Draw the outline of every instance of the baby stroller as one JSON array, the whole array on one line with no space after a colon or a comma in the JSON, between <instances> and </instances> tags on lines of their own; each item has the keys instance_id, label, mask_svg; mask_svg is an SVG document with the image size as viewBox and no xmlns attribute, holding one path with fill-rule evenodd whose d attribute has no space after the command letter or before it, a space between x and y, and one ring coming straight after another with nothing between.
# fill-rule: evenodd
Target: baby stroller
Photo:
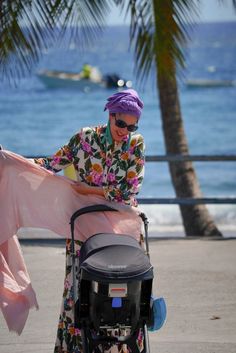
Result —
<instances>
[{"instance_id":1,"label":"baby stroller","mask_svg":"<svg viewBox=\"0 0 236 353\"><path fill-rule=\"evenodd\" d=\"M78 272L75 265L74 228L75 220L80 216L87 213L101 211L116 212L118 211L105 205L94 205L77 210L71 217L72 258L74 313L75 327L81 330L83 353L90 353L98 351L98 347L104 347L108 344L125 344L134 353L140 353L137 344L137 340L141 332L143 336L144 353L150 352L147 328L152 325L152 316L150 307L152 290L153 270L149 260L148 235L147 217L143 214L140 215L144 223L146 246L146 252L134 238L129 235L101 233L93 235L87 239L80 249L79 268ZM76 279L78 280L78 288L75 287Z\"/></svg>"}]
</instances>

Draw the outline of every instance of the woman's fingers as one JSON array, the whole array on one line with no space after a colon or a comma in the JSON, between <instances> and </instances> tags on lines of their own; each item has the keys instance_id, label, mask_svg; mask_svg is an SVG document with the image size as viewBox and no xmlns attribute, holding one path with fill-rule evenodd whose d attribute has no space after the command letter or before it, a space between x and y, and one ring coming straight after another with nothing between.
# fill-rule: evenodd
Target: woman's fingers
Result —
<instances>
[{"instance_id":1,"label":"woman's fingers","mask_svg":"<svg viewBox=\"0 0 236 353\"><path fill-rule=\"evenodd\" d=\"M81 194L88 194L89 192L89 187L84 184L83 184L79 182L74 182L76 183L71 184L71 187L77 192Z\"/></svg>"}]
</instances>

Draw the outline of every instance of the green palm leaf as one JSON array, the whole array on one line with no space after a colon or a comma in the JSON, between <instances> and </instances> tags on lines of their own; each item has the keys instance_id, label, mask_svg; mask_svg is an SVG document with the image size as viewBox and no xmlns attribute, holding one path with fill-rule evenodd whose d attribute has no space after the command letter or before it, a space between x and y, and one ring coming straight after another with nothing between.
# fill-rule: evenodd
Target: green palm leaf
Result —
<instances>
[{"instance_id":1,"label":"green palm leaf","mask_svg":"<svg viewBox=\"0 0 236 353\"><path fill-rule=\"evenodd\" d=\"M34 6L34 11L32 11L33 6L31 1L4 1L1 3L0 24L1 31L0 36L0 73L6 76L10 74L11 78L15 73L18 75L23 74L27 71L29 71L34 61L38 60L39 54L42 49L48 47L45 40L47 37L48 44L53 37L52 31L54 22L49 9L49 5L47 1L38 2ZM43 31L42 26L44 26Z\"/></svg>"},{"instance_id":2,"label":"green palm leaf","mask_svg":"<svg viewBox=\"0 0 236 353\"><path fill-rule=\"evenodd\" d=\"M82 1L78 0L36 0L38 1L29 0L3 1L0 4L0 76L4 78L11 78L23 76L32 69L33 64L37 62L42 52L50 47L68 31L70 31L70 40L75 38L81 48L89 43L98 36L105 22L110 6L111 1L107 0L86 0Z\"/></svg>"},{"instance_id":3,"label":"green palm leaf","mask_svg":"<svg viewBox=\"0 0 236 353\"><path fill-rule=\"evenodd\" d=\"M136 64L136 74L142 83L148 77L154 68L158 68L159 75L174 76L176 72L176 68L184 68L185 64L185 49L190 37L192 27L199 15L200 0L133 0L115 0L116 4L120 6L126 12L126 16L130 14L130 37L131 43L134 47L134 51ZM236 0L231 0L235 8L236 8ZM225 0L217 0L220 2L225 2Z\"/></svg>"},{"instance_id":4,"label":"green palm leaf","mask_svg":"<svg viewBox=\"0 0 236 353\"><path fill-rule=\"evenodd\" d=\"M184 49L189 38L188 30L193 21L194 17L198 14L196 4L190 0L164 0L155 0L151 1L145 0L138 0L136 1L130 0L127 5L127 1L118 0L117 2L124 10L126 7L126 16L129 12L131 16L130 36L131 40L131 45L134 45L134 49L136 65L136 73L141 81L145 80L153 68L157 66L160 74L170 75L174 75L176 70L176 65L184 68Z\"/></svg>"},{"instance_id":5,"label":"green palm leaf","mask_svg":"<svg viewBox=\"0 0 236 353\"><path fill-rule=\"evenodd\" d=\"M232 0L232 3L236 11L236 0ZM223 4L226 3L226 0L218 0L218 2Z\"/></svg>"}]
</instances>

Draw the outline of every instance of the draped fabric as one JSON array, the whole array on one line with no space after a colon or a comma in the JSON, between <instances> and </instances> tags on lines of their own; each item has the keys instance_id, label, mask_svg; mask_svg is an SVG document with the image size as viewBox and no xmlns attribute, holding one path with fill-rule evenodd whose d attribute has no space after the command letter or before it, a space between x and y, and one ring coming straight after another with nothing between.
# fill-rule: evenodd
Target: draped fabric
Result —
<instances>
[{"instance_id":1,"label":"draped fabric","mask_svg":"<svg viewBox=\"0 0 236 353\"><path fill-rule=\"evenodd\" d=\"M115 208L120 212L98 212L81 216L75 223L75 239L83 241L95 233L106 232L129 234L139 240L141 229L141 220L138 209L106 200L102 196L80 195L71 187L72 181L60 175L56 175L49 171L18 155L8 151L0 151L0 306L9 329L20 334L24 327L30 308L38 306L36 295L32 287L18 240L16 234L18 229L24 227L48 229L65 238L70 238L70 217L77 209L96 204L104 204Z\"/></svg>"}]
</instances>

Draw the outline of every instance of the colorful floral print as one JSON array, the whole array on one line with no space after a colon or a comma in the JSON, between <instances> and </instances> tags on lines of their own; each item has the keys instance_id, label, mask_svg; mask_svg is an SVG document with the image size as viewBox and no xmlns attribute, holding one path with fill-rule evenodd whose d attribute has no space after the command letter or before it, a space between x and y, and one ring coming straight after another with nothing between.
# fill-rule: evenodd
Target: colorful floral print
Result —
<instances>
[{"instance_id":1,"label":"colorful floral print","mask_svg":"<svg viewBox=\"0 0 236 353\"><path fill-rule=\"evenodd\" d=\"M143 180L144 172L144 143L141 135L131 135L129 139L127 138L123 141L118 143L110 142L108 137L107 130L110 126L102 126L93 128L84 128L70 139L69 143L61 148L54 156L42 159L36 159L35 162L50 170L57 172L72 164L74 165L77 176L77 180L81 181L93 186L103 187L104 193L106 199L132 205L138 205L135 198L138 193Z\"/></svg>"},{"instance_id":2,"label":"colorful floral print","mask_svg":"<svg viewBox=\"0 0 236 353\"><path fill-rule=\"evenodd\" d=\"M81 334L79 329L74 327L74 321L73 308L74 304L73 299L72 265L71 248L71 240L67 238L66 243L66 265L65 272L66 274L64 282L64 287L62 303L58 326L57 331L56 343L55 344L54 353L82 353L82 345ZM78 271L78 261L80 252L80 248L82 244L82 241L75 240L76 262L76 271ZM76 283L77 288L79 283Z\"/></svg>"}]
</instances>

